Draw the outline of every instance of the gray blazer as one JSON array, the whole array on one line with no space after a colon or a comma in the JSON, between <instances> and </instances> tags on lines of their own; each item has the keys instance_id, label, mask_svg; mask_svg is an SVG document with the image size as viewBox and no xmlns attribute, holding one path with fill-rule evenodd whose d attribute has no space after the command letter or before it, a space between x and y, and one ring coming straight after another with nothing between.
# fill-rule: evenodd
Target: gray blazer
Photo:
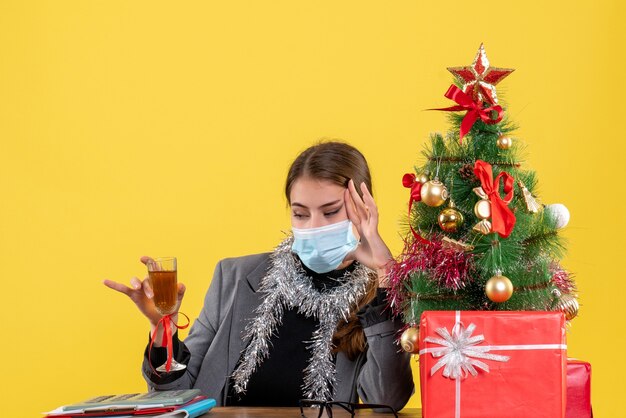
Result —
<instances>
[{"instance_id":1,"label":"gray blazer","mask_svg":"<svg viewBox=\"0 0 626 418\"><path fill-rule=\"evenodd\" d=\"M248 341L242 341L242 335L247 323L262 300L263 294L258 291L261 280L269 269L269 253L222 260L218 263L201 311L184 342L191 354L186 372L175 381L165 384L156 384L150 380L151 370L148 361L144 359L142 370L150 390L169 390L189 388L199 388L202 394L216 399L218 405L224 405L228 394L229 379ZM369 346L367 350L351 362L343 352L337 353L336 366L337 387L335 400L357 402L359 397L364 403L380 403L389 405L399 410L406 404L414 389L409 354L400 350L394 343L395 334L401 325L398 321L388 320L363 329Z\"/></svg>"}]
</instances>

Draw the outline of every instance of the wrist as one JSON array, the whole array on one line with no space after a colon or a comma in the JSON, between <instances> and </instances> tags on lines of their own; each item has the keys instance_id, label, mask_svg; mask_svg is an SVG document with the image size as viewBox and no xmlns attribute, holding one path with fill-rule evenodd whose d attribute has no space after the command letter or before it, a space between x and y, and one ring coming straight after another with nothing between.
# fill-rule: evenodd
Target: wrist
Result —
<instances>
[{"instance_id":1,"label":"wrist","mask_svg":"<svg viewBox=\"0 0 626 418\"><path fill-rule=\"evenodd\" d=\"M394 265L395 261L395 260L390 253L383 262L377 264L375 269L377 272L381 272L385 273L389 272L393 265Z\"/></svg>"},{"instance_id":2,"label":"wrist","mask_svg":"<svg viewBox=\"0 0 626 418\"><path fill-rule=\"evenodd\" d=\"M378 277L379 284L379 288L387 288L389 285L389 273L391 269L395 262L395 261L391 256L384 264L377 266L376 270Z\"/></svg>"}]
</instances>

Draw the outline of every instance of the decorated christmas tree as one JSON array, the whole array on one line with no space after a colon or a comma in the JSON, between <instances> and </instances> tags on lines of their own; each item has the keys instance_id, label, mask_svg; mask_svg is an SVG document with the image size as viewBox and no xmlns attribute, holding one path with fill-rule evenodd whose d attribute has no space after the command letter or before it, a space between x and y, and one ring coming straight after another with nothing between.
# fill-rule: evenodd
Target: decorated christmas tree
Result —
<instances>
[{"instance_id":1,"label":"decorated christmas tree","mask_svg":"<svg viewBox=\"0 0 626 418\"><path fill-rule=\"evenodd\" d=\"M575 284L571 275L560 264L565 248L560 232L569 222L569 211L561 204L543 205L535 192L538 182L535 172L524 167L520 141L512 136L516 128L498 99L495 86L511 73L512 69L491 67L482 44L471 66L448 68L457 80L444 95L457 103L453 106L431 110L448 111L451 128L445 135L433 134L423 154L425 159L401 180L410 191L408 224L404 251L390 272L389 302L394 312L402 316L407 328L402 336L402 348L413 353L417 350L418 323L422 312L436 310L520 310L563 311L569 321L579 312Z\"/></svg>"}]
</instances>

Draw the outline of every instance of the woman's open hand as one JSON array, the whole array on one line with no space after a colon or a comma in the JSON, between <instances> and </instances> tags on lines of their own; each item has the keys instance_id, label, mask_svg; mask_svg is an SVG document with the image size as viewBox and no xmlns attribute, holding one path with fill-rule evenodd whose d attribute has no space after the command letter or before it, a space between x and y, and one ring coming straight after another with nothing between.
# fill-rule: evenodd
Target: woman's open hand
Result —
<instances>
[{"instance_id":1,"label":"woman's open hand","mask_svg":"<svg viewBox=\"0 0 626 418\"><path fill-rule=\"evenodd\" d=\"M153 299L153 292L147 276L143 281L138 279L137 277L133 277L130 281L130 287L124 284L110 280L104 280L104 285L112 289L124 294L130 298L144 316L149 320L152 329L154 329L161 318L161 316L156 310ZM176 313L180 307L186 289L182 283L178 283L178 296ZM145 266L152 258L144 256L139 259ZM177 320L174 316L172 319Z\"/></svg>"},{"instance_id":2,"label":"woman's open hand","mask_svg":"<svg viewBox=\"0 0 626 418\"><path fill-rule=\"evenodd\" d=\"M358 261L368 267L378 272L379 276L379 283L380 287L386 287L386 269L393 258L392 254L378 232L378 210L374 200L365 183L361 183L360 187L363 195L363 199L358 193L352 180L350 180L344 196L347 210L348 217L356 228L361 238L361 243L353 253L353 257Z\"/></svg>"}]
</instances>

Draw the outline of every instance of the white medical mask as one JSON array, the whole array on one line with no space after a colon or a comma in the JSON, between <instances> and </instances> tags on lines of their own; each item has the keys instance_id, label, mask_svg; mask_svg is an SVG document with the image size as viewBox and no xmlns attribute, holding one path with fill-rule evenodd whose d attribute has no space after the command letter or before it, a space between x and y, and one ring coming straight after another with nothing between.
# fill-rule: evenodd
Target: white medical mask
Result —
<instances>
[{"instance_id":1,"label":"white medical mask","mask_svg":"<svg viewBox=\"0 0 626 418\"><path fill-rule=\"evenodd\" d=\"M293 227L294 241L292 247L292 251L297 254L306 267L318 273L326 273L335 269L340 265L347 255L355 249L359 243L353 232L352 222L348 220L317 228L301 229Z\"/></svg>"}]
</instances>

